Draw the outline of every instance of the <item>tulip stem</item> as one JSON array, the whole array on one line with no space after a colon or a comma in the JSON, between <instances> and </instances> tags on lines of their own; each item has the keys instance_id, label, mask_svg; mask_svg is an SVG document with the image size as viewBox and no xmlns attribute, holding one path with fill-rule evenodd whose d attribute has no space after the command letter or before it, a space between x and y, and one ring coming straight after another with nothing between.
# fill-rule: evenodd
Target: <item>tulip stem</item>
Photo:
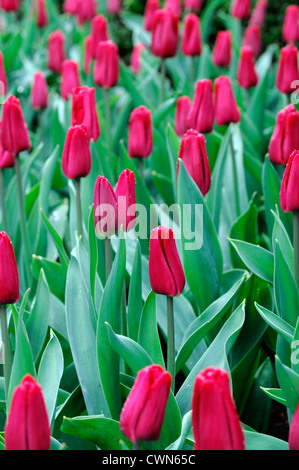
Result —
<instances>
[{"instance_id":1,"label":"tulip stem","mask_svg":"<svg viewBox=\"0 0 299 470\"><path fill-rule=\"evenodd\" d=\"M2 224L3 228L6 233L8 232L8 222L6 206L5 199L5 193L4 174L4 170L2 169L0 169L0 196L1 200L2 218Z\"/></svg>"},{"instance_id":2,"label":"tulip stem","mask_svg":"<svg viewBox=\"0 0 299 470\"><path fill-rule=\"evenodd\" d=\"M107 236L105 239L105 255L106 273L106 281L107 281L111 271L112 265L111 246L111 242L109 238Z\"/></svg>"},{"instance_id":3,"label":"tulip stem","mask_svg":"<svg viewBox=\"0 0 299 470\"><path fill-rule=\"evenodd\" d=\"M167 295L167 369L170 374L172 378L172 389L174 392L175 386L175 345L174 322L174 316L173 301L173 297Z\"/></svg>"},{"instance_id":4,"label":"tulip stem","mask_svg":"<svg viewBox=\"0 0 299 470\"><path fill-rule=\"evenodd\" d=\"M141 441L137 441L137 442L133 444L133 450L136 451L140 450L141 443L139 442Z\"/></svg>"},{"instance_id":5,"label":"tulip stem","mask_svg":"<svg viewBox=\"0 0 299 470\"><path fill-rule=\"evenodd\" d=\"M75 179L76 196L77 216L77 221L78 233L79 237L82 237L83 235L83 224L82 215L81 196L81 191L80 178L79 178Z\"/></svg>"},{"instance_id":6,"label":"tulip stem","mask_svg":"<svg viewBox=\"0 0 299 470\"><path fill-rule=\"evenodd\" d=\"M109 94L109 90L108 88L104 88L104 94L105 114L106 134L106 142L109 153L109 156L112 152L112 146L111 125L111 112Z\"/></svg>"},{"instance_id":7,"label":"tulip stem","mask_svg":"<svg viewBox=\"0 0 299 470\"><path fill-rule=\"evenodd\" d=\"M240 214L239 200L238 187L238 178L236 162L236 156L233 143L233 135L231 131L230 139L229 139L231 154L232 161L233 175L233 182L235 194L236 212L237 218Z\"/></svg>"},{"instance_id":8,"label":"tulip stem","mask_svg":"<svg viewBox=\"0 0 299 470\"><path fill-rule=\"evenodd\" d=\"M293 211L293 227L294 227L293 231L293 235L294 255L294 276L296 283L299 289L299 211L295 211L294 213Z\"/></svg>"},{"instance_id":9,"label":"tulip stem","mask_svg":"<svg viewBox=\"0 0 299 470\"><path fill-rule=\"evenodd\" d=\"M17 183L18 194L20 215L20 224L23 244L25 252L24 255L25 277L25 281L28 287L29 286L30 278L30 270L29 268L30 264L31 254L27 224L26 220L26 216L23 191L21 175L19 155L16 155L15 160L15 168Z\"/></svg>"},{"instance_id":10,"label":"tulip stem","mask_svg":"<svg viewBox=\"0 0 299 470\"><path fill-rule=\"evenodd\" d=\"M6 314L6 305L0 305L0 314L1 332L2 340L4 347L4 370L5 384L6 398L7 396L10 377L12 365L12 361L10 344L9 339L8 326Z\"/></svg>"},{"instance_id":11,"label":"tulip stem","mask_svg":"<svg viewBox=\"0 0 299 470\"><path fill-rule=\"evenodd\" d=\"M191 60L190 75L190 79L192 90L192 94L194 91L194 87L196 76L196 56L191 56Z\"/></svg>"},{"instance_id":12,"label":"tulip stem","mask_svg":"<svg viewBox=\"0 0 299 470\"><path fill-rule=\"evenodd\" d=\"M165 100L165 95L166 77L166 69L165 60L166 59L162 58L161 63L161 88L160 92L161 92L160 102L163 103Z\"/></svg>"},{"instance_id":13,"label":"tulip stem","mask_svg":"<svg viewBox=\"0 0 299 470\"><path fill-rule=\"evenodd\" d=\"M122 329L121 327L122 334L123 336L127 336L127 319L126 310L127 306L126 287L126 282L124 278L123 287L123 297L121 313L121 319Z\"/></svg>"}]
</instances>

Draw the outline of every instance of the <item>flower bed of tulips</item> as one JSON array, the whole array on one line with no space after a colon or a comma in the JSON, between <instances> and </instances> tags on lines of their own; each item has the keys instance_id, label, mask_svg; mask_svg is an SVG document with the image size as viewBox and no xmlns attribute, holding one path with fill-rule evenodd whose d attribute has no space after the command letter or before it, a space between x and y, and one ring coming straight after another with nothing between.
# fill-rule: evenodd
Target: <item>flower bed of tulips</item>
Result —
<instances>
[{"instance_id":1,"label":"flower bed of tulips","mask_svg":"<svg viewBox=\"0 0 299 470\"><path fill-rule=\"evenodd\" d=\"M299 108L299 67L298 63L299 7L289 3L281 30L282 48L276 44L264 47L261 32L267 25L267 0L232 0L229 13L224 8L225 0L147 0L143 16L127 11L121 1L65 0L62 11L55 0L0 0L0 86L1 108L0 141L0 315L1 344L0 369L0 449L5 450L44 450L159 451L192 452L200 450L299 450ZM123 58L117 40L120 25L132 34L131 60ZM215 20L222 25L213 44L209 38ZM284 426L284 434L272 431Z\"/></svg>"}]
</instances>

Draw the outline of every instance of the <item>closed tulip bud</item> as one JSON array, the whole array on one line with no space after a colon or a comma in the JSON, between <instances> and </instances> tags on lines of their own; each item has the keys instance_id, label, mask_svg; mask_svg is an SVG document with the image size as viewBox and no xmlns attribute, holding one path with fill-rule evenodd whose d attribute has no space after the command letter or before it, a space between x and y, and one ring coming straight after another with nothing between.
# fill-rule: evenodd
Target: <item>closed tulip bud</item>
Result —
<instances>
[{"instance_id":1,"label":"closed tulip bud","mask_svg":"<svg viewBox=\"0 0 299 470\"><path fill-rule=\"evenodd\" d=\"M289 446L289 450L299 450L299 406L297 405L294 415L293 415L289 430L288 442Z\"/></svg>"},{"instance_id":2,"label":"closed tulip bud","mask_svg":"<svg viewBox=\"0 0 299 470\"><path fill-rule=\"evenodd\" d=\"M164 419L171 386L171 375L158 365L151 365L138 372L136 379L129 395L123 407L120 418L120 430L128 439L134 443L138 441L157 441L160 437L162 427Z\"/></svg>"},{"instance_id":3,"label":"closed tulip bud","mask_svg":"<svg viewBox=\"0 0 299 470\"><path fill-rule=\"evenodd\" d=\"M161 58L168 58L176 56L177 51L179 35L179 18L169 9L160 9L155 12L152 33L151 50L154 55Z\"/></svg>"},{"instance_id":4,"label":"closed tulip bud","mask_svg":"<svg viewBox=\"0 0 299 470\"><path fill-rule=\"evenodd\" d=\"M72 126L80 125L82 124L86 126L88 138L97 141L100 135L100 126L96 108L95 89L85 86L74 89L72 95Z\"/></svg>"},{"instance_id":5,"label":"closed tulip bud","mask_svg":"<svg viewBox=\"0 0 299 470\"><path fill-rule=\"evenodd\" d=\"M88 135L86 127L83 124L70 127L67 134L62 156L62 168L63 172L68 179L75 179L88 176L91 169L91 158Z\"/></svg>"},{"instance_id":6,"label":"closed tulip bud","mask_svg":"<svg viewBox=\"0 0 299 470\"><path fill-rule=\"evenodd\" d=\"M240 122L241 117L233 91L230 79L225 76L221 76L216 79L214 84L215 90L215 119L218 126L227 125L231 123L236 123Z\"/></svg>"},{"instance_id":7,"label":"closed tulip bud","mask_svg":"<svg viewBox=\"0 0 299 470\"><path fill-rule=\"evenodd\" d=\"M175 114L175 130L177 135L179 136L183 136L186 132L188 129L188 118L191 107L191 101L189 97L187 96L183 96L178 98L176 105Z\"/></svg>"},{"instance_id":8,"label":"closed tulip bud","mask_svg":"<svg viewBox=\"0 0 299 470\"><path fill-rule=\"evenodd\" d=\"M27 374L22 380L20 385L15 388L8 417L5 428L5 450L49 450L51 442L50 440L51 434L50 425L43 394L42 388L31 375Z\"/></svg>"},{"instance_id":9,"label":"closed tulip bud","mask_svg":"<svg viewBox=\"0 0 299 470\"><path fill-rule=\"evenodd\" d=\"M119 14L121 11L122 7L121 0L108 0L107 3L107 11L111 14Z\"/></svg>"},{"instance_id":10,"label":"closed tulip bud","mask_svg":"<svg viewBox=\"0 0 299 470\"><path fill-rule=\"evenodd\" d=\"M260 27L264 26L265 21L268 2L267 0L258 0L255 6L252 14L250 20L250 25L255 25Z\"/></svg>"},{"instance_id":11,"label":"closed tulip bud","mask_svg":"<svg viewBox=\"0 0 299 470\"><path fill-rule=\"evenodd\" d=\"M8 87L7 78L4 63L4 59L2 51L0 51L0 84L2 84L2 90L0 87L0 96L2 96L6 95Z\"/></svg>"},{"instance_id":12,"label":"closed tulip bud","mask_svg":"<svg viewBox=\"0 0 299 470\"><path fill-rule=\"evenodd\" d=\"M293 151L288 160L282 181L281 189L280 194L280 201L281 207L284 212L294 212L299 211L299 194L298 189L299 167L299 151L297 149Z\"/></svg>"},{"instance_id":13,"label":"closed tulip bud","mask_svg":"<svg viewBox=\"0 0 299 470\"><path fill-rule=\"evenodd\" d=\"M126 168L120 175L115 189L115 195L117 200L118 208L118 230L122 225L124 231L127 232L134 228L136 224L136 219L137 215L136 210L136 188L135 190L136 182L134 172Z\"/></svg>"},{"instance_id":14,"label":"closed tulip bud","mask_svg":"<svg viewBox=\"0 0 299 470\"><path fill-rule=\"evenodd\" d=\"M84 62L83 66L85 75L90 75L94 53L94 43L91 34L84 39Z\"/></svg>"},{"instance_id":15,"label":"closed tulip bud","mask_svg":"<svg viewBox=\"0 0 299 470\"><path fill-rule=\"evenodd\" d=\"M97 10L97 5L95 0L77 0L77 3L76 12L79 24L82 25L87 21L91 21L93 17L95 17Z\"/></svg>"},{"instance_id":16,"label":"closed tulip bud","mask_svg":"<svg viewBox=\"0 0 299 470\"><path fill-rule=\"evenodd\" d=\"M71 15L76 15L77 11L77 8L78 0L65 0L63 6L63 11Z\"/></svg>"},{"instance_id":17,"label":"closed tulip bud","mask_svg":"<svg viewBox=\"0 0 299 470\"><path fill-rule=\"evenodd\" d=\"M289 5L286 10L283 26L283 30L282 33L284 41L291 43L295 42L299 40L299 6L295 5Z\"/></svg>"},{"instance_id":18,"label":"closed tulip bud","mask_svg":"<svg viewBox=\"0 0 299 470\"><path fill-rule=\"evenodd\" d=\"M142 51L146 49L146 48L145 44L141 43L136 43L133 48L132 54L131 55L131 59L130 63L133 73L136 74L141 70L141 59Z\"/></svg>"},{"instance_id":19,"label":"closed tulip bud","mask_svg":"<svg viewBox=\"0 0 299 470\"><path fill-rule=\"evenodd\" d=\"M171 9L176 16L180 17L181 15L181 0L166 0L164 7L165 8Z\"/></svg>"},{"instance_id":20,"label":"closed tulip bud","mask_svg":"<svg viewBox=\"0 0 299 470\"><path fill-rule=\"evenodd\" d=\"M11 12L16 11L19 9L20 4L20 0L1 0L0 6L2 7L0 8L7 12Z\"/></svg>"},{"instance_id":21,"label":"closed tulip bud","mask_svg":"<svg viewBox=\"0 0 299 470\"><path fill-rule=\"evenodd\" d=\"M294 149L299 149L299 113L293 104L291 104L277 114L276 124L269 145L269 158L271 162L275 164L286 165L290 156Z\"/></svg>"},{"instance_id":22,"label":"closed tulip bud","mask_svg":"<svg viewBox=\"0 0 299 470\"><path fill-rule=\"evenodd\" d=\"M11 153L15 154L15 155L25 150L31 150L31 145L28 130L24 117L20 101L15 96L11 95L7 99L3 105L2 116L2 120L1 139L3 148Z\"/></svg>"},{"instance_id":23,"label":"closed tulip bud","mask_svg":"<svg viewBox=\"0 0 299 470\"><path fill-rule=\"evenodd\" d=\"M156 10L158 10L160 6L159 1L160 0L147 0L147 1L144 14L144 26L147 31L152 31L154 22L154 17Z\"/></svg>"},{"instance_id":24,"label":"closed tulip bud","mask_svg":"<svg viewBox=\"0 0 299 470\"><path fill-rule=\"evenodd\" d=\"M231 8L231 12L232 16L238 19L244 19L248 18L250 14L251 4L251 0L233 0Z\"/></svg>"},{"instance_id":25,"label":"closed tulip bud","mask_svg":"<svg viewBox=\"0 0 299 470\"><path fill-rule=\"evenodd\" d=\"M202 48L201 44L200 21L198 17L195 13L191 13L186 15L184 19L183 27L182 46L182 51L185 56L200 56Z\"/></svg>"},{"instance_id":26,"label":"closed tulip bud","mask_svg":"<svg viewBox=\"0 0 299 470\"><path fill-rule=\"evenodd\" d=\"M144 106L140 106L132 111L129 122L128 150L128 152L131 158L145 158L149 157L152 151L153 145L153 133L152 124L151 111Z\"/></svg>"},{"instance_id":27,"label":"closed tulip bud","mask_svg":"<svg viewBox=\"0 0 299 470\"><path fill-rule=\"evenodd\" d=\"M103 41L107 41L109 38L107 26L108 26L107 20L103 15L99 15L92 19L91 26L91 34L93 42L93 57L95 60L96 56L97 46L99 42Z\"/></svg>"},{"instance_id":28,"label":"closed tulip bud","mask_svg":"<svg viewBox=\"0 0 299 470\"><path fill-rule=\"evenodd\" d=\"M228 68L230 66L232 53L232 35L230 30L225 31L219 31L217 34L212 57L214 65L218 67Z\"/></svg>"},{"instance_id":29,"label":"closed tulip bud","mask_svg":"<svg viewBox=\"0 0 299 470\"><path fill-rule=\"evenodd\" d=\"M258 76L255 69L255 62L253 50L250 46L243 46L241 49L241 53L238 67L237 76L238 81L239 85L243 88L248 89L257 85L258 81Z\"/></svg>"},{"instance_id":30,"label":"closed tulip bud","mask_svg":"<svg viewBox=\"0 0 299 470\"><path fill-rule=\"evenodd\" d=\"M185 284L185 274L179 257L173 232L170 228L161 226L152 230L150 240L149 273L151 288L155 293L174 297L179 296L183 291Z\"/></svg>"},{"instance_id":31,"label":"closed tulip bud","mask_svg":"<svg viewBox=\"0 0 299 470\"><path fill-rule=\"evenodd\" d=\"M0 121L0 169L5 170L3 169L9 168L13 168L15 163L15 156L14 154L9 152L3 148L1 141L1 130L2 124Z\"/></svg>"},{"instance_id":32,"label":"closed tulip bud","mask_svg":"<svg viewBox=\"0 0 299 470\"><path fill-rule=\"evenodd\" d=\"M60 74L62 70L62 65L66 58L65 49L65 37L62 31L58 30L51 33L48 40L48 68L55 73Z\"/></svg>"},{"instance_id":33,"label":"closed tulip bud","mask_svg":"<svg viewBox=\"0 0 299 470\"><path fill-rule=\"evenodd\" d=\"M104 88L111 88L115 86L118 82L119 76L119 53L118 48L116 44L110 40L100 42L97 47L97 53L95 65L94 70L94 79L97 86Z\"/></svg>"},{"instance_id":34,"label":"closed tulip bud","mask_svg":"<svg viewBox=\"0 0 299 470\"><path fill-rule=\"evenodd\" d=\"M109 238L117 232L118 222L118 208L116 196L114 191L109 181L105 177L99 176L96 181L94 189L94 196L93 200L94 208L94 223L96 235L100 238Z\"/></svg>"},{"instance_id":35,"label":"closed tulip bud","mask_svg":"<svg viewBox=\"0 0 299 470\"><path fill-rule=\"evenodd\" d=\"M0 232L0 281L1 285L0 298L0 305L13 304L18 302L20 297L19 288L19 281L18 270L16 260L12 243L8 236L5 232Z\"/></svg>"},{"instance_id":36,"label":"closed tulip bud","mask_svg":"<svg viewBox=\"0 0 299 470\"><path fill-rule=\"evenodd\" d=\"M229 377L227 372L219 368L209 367L200 372L195 380L192 401L192 417L193 431L195 442L195 450L244 450L245 446L245 438L244 433L230 389Z\"/></svg>"},{"instance_id":37,"label":"closed tulip bud","mask_svg":"<svg viewBox=\"0 0 299 470\"><path fill-rule=\"evenodd\" d=\"M42 72L38 72L34 75L34 79L31 92L31 99L32 107L35 109L42 109L47 108L48 104L48 89L47 82Z\"/></svg>"},{"instance_id":38,"label":"closed tulip bud","mask_svg":"<svg viewBox=\"0 0 299 470\"><path fill-rule=\"evenodd\" d=\"M277 87L281 93L287 94L291 94L295 90L294 86L296 87L297 83L299 79L298 58L298 49L294 45L290 44L281 49L278 70L276 80Z\"/></svg>"},{"instance_id":39,"label":"closed tulip bud","mask_svg":"<svg viewBox=\"0 0 299 470\"><path fill-rule=\"evenodd\" d=\"M198 12L201 10L202 6L202 0L185 0L184 6L185 10L193 10L197 12Z\"/></svg>"},{"instance_id":40,"label":"closed tulip bud","mask_svg":"<svg viewBox=\"0 0 299 470\"><path fill-rule=\"evenodd\" d=\"M188 127L196 130L201 133L211 133L213 129L215 115L214 110L213 94L212 81L208 79L203 79L205 80L198 81L196 85L195 96L190 111L188 118Z\"/></svg>"},{"instance_id":41,"label":"closed tulip bud","mask_svg":"<svg viewBox=\"0 0 299 470\"><path fill-rule=\"evenodd\" d=\"M73 89L80 87L80 80L78 64L76 61L70 60L68 59L63 62L62 67L61 90L61 95L63 99L67 101L72 92Z\"/></svg>"},{"instance_id":42,"label":"closed tulip bud","mask_svg":"<svg viewBox=\"0 0 299 470\"><path fill-rule=\"evenodd\" d=\"M251 47L253 51L255 56L257 57L261 54L262 48L261 34L261 30L259 26L253 25L249 25L245 31L243 41L243 46L249 46Z\"/></svg>"},{"instance_id":43,"label":"closed tulip bud","mask_svg":"<svg viewBox=\"0 0 299 470\"><path fill-rule=\"evenodd\" d=\"M211 185L211 172L206 147L206 138L201 134L190 128L182 137L178 159L177 171L179 172L180 159L182 160L189 174L195 182L203 195L207 194Z\"/></svg>"},{"instance_id":44,"label":"closed tulip bud","mask_svg":"<svg viewBox=\"0 0 299 470\"><path fill-rule=\"evenodd\" d=\"M37 17L36 22L37 20L37 25L39 28L43 28L48 25L49 20L48 15L47 8L45 2L45 0L37 0Z\"/></svg>"}]
</instances>

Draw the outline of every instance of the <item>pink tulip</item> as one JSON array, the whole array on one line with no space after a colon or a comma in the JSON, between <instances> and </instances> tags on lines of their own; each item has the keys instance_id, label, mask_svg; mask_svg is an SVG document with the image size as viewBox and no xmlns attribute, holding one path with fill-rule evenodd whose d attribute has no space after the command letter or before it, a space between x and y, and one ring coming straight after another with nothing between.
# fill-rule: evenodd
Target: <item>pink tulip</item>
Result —
<instances>
[{"instance_id":1,"label":"pink tulip","mask_svg":"<svg viewBox=\"0 0 299 470\"><path fill-rule=\"evenodd\" d=\"M74 89L72 93L72 126L80 125L82 124L86 126L88 138L97 141L100 135L100 126L96 106L95 89L85 86Z\"/></svg>"},{"instance_id":2,"label":"pink tulip","mask_svg":"<svg viewBox=\"0 0 299 470\"><path fill-rule=\"evenodd\" d=\"M201 43L200 22L198 16L194 13L190 13L185 16L183 25L182 48L182 53L186 56L200 56L202 48Z\"/></svg>"},{"instance_id":3,"label":"pink tulip","mask_svg":"<svg viewBox=\"0 0 299 470\"><path fill-rule=\"evenodd\" d=\"M138 441L156 441L159 439L165 415L166 408L171 386L171 375L158 365L151 365L139 371L131 391L123 407L120 418L120 428L122 433L130 440L134 443Z\"/></svg>"},{"instance_id":4,"label":"pink tulip","mask_svg":"<svg viewBox=\"0 0 299 470\"><path fill-rule=\"evenodd\" d=\"M197 82L196 87L194 100L189 113L188 120L188 127L194 129L200 133L211 133L213 129L215 113L214 115L213 89L212 86L212 80L204 79Z\"/></svg>"},{"instance_id":5,"label":"pink tulip","mask_svg":"<svg viewBox=\"0 0 299 470\"><path fill-rule=\"evenodd\" d=\"M1 0L0 4L1 8L2 9L7 12L17 11L19 8L20 4L20 0Z\"/></svg>"},{"instance_id":6,"label":"pink tulip","mask_svg":"<svg viewBox=\"0 0 299 470\"><path fill-rule=\"evenodd\" d=\"M211 185L211 172L206 147L206 141L205 136L190 128L182 137L178 159L177 171L179 172L180 159L184 162L186 169L200 190L203 195L207 194Z\"/></svg>"},{"instance_id":7,"label":"pink tulip","mask_svg":"<svg viewBox=\"0 0 299 470\"><path fill-rule=\"evenodd\" d=\"M200 12L200 11L202 7L202 0L185 0L184 6L185 10L193 10L196 12Z\"/></svg>"},{"instance_id":8,"label":"pink tulip","mask_svg":"<svg viewBox=\"0 0 299 470\"><path fill-rule=\"evenodd\" d=\"M226 76L221 76L216 79L214 84L215 96L215 119L218 126L227 125L231 123L236 123L240 122L241 117L233 91L230 79Z\"/></svg>"},{"instance_id":9,"label":"pink tulip","mask_svg":"<svg viewBox=\"0 0 299 470\"><path fill-rule=\"evenodd\" d=\"M179 257L173 232L170 228L161 226L152 230L150 240L149 272L150 282L152 289L155 293L174 297L179 296L183 290L185 285L185 274Z\"/></svg>"},{"instance_id":10,"label":"pink tulip","mask_svg":"<svg viewBox=\"0 0 299 470\"><path fill-rule=\"evenodd\" d=\"M0 281L1 285L0 300L0 305L13 304L18 302L20 297L19 286L19 280L18 269L12 243L8 236L5 232L0 232Z\"/></svg>"},{"instance_id":11,"label":"pink tulip","mask_svg":"<svg viewBox=\"0 0 299 470\"><path fill-rule=\"evenodd\" d=\"M121 11L122 7L121 0L107 0L107 11L111 14L119 14Z\"/></svg>"},{"instance_id":12,"label":"pink tulip","mask_svg":"<svg viewBox=\"0 0 299 470\"><path fill-rule=\"evenodd\" d=\"M94 208L94 223L96 235L100 238L105 238L110 237L116 233L117 233L118 223L118 206L116 196L114 191L110 183L106 177L99 176L96 181L94 189L94 196L93 200Z\"/></svg>"},{"instance_id":13,"label":"pink tulip","mask_svg":"<svg viewBox=\"0 0 299 470\"><path fill-rule=\"evenodd\" d=\"M94 79L97 86L104 88L111 88L115 86L118 82L119 76L119 55L118 48L116 44L110 40L102 41L98 44L97 48L97 52L95 65L94 70Z\"/></svg>"},{"instance_id":14,"label":"pink tulip","mask_svg":"<svg viewBox=\"0 0 299 470\"><path fill-rule=\"evenodd\" d=\"M144 14L144 26L147 31L152 31L154 22L154 17L155 13L160 7L160 5L159 0L147 0L147 1Z\"/></svg>"},{"instance_id":15,"label":"pink tulip","mask_svg":"<svg viewBox=\"0 0 299 470\"><path fill-rule=\"evenodd\" d=\"M238 19L246 19L249 17L250 13L251 4L251 0L234 0L232 1L231 12L232 16Z\"/></svg>"},{"instance_id":16,"label":"pink tulip","mask_svg":"<svg viewBox=\"0 0 299 470\"><path fill-rule=\"evenodd\" d=\"M166 0L165 3L164 8L168 8L168 9L172 10L172 11L176 16L180 17L181 15L181 0Z\"/></svg>"},{"instance_id":17,"label":"pink tulip","mask_svg":"<svg viewBox=\"0 0 299 470\"><path fill-rule=\"evenodd\" d=\"M174 14L172 10L168 9L160 9L155 12L152 33L151 50L153 55L162 58L166 58L173 57L177 54L177 50L179 35L179 22L178 17Z\"/></svg>"},{"instance_id":18,"label":"pink tulip","mask_svg":"<svg viewBox=\"0 0 299 470\"><path fill-rule=\"evenodd\" d=\"M183 136L187 131L189 126L188 125L188 118L192 104L190 98L187 96L183 96L178 98L176 105L175 114L175 130L178 136Z\"/></svg>"},{"instance_id":19,"label":"pink tulip","mask_svg":"<svg viewBox=\"0 0 299 470\"><path fill-rule=\"evenodd\" d=\"M78 62L68 59L63 62L62 67L61 90L61 95L63 99L67 101L72 93L73 89L80 87L80 80Z\"/></svg>"},{"instance_id":20,"label":"pink tulip","mask_svg":"<svg viewBox=\"0 0 299 470\"><path fill-rule=\"evenodd\" d=\"M291 154L294 150L299 149L299 113L292 103L278 113L275 126L274 131L270 140L269 149L269 158L271 162L275 164L286 165Z\"/></svg>"},{"instance_id":21,"label":"pink tulip","mask_svg":"<svg viewBox=\"0 0 299 470\"><path fill-rule=\"evenodd\" d=\"M192 417L193 431L195 442L195 450L244 450L245 446L245 439L243 430L230 389L229 377L226 371L218 368L210 367L200 372L195 380L192 401Z\"/></svg>"},{"instance_id":22,"label":"pink tulip","mask_svg":"<svg viewBox=\"0 0 299 470\"><path fill-rule=\"evenodd\" d=\"M280 92L286 94L291 94L298 86L299 77L298 60L298 50L293 44L289 44L281 49L279 62L276 80L276 85Z\"/></svg>"},{"instance_id":23,"label":"pink tulip","mask_svg":"<svg viewBox=\"0 0 299 470\"><path fill-rule=\"evenodd\" d=\"M65 49L65 37L62 31L58 30L50 34L48 41L48 68L54 72L60 74L62 70L62 65L66 58Z\"/></svg>"},{"instance_id":24,"label":"pink tulip","mask_svg":"<svg viewBox=\"0 0 299 470\"><path fill-rule=\"evenodd\" d=\"M83 124L70 127L67 134L62 156L62 169L65 176L69 179L75 179L88 176L91 170L91 157L89 145L89 141L86 127Z\"/></svg>"},{"instance_id":25,"label":"pink tulip","mask_svg":"<svg viewBox=\"0 0 299 470\"><path fill-rule=\"evenodd\" d=\"M34 79L31 92L31 99L32 107L35 109L42 109L47 108L48 104L48 89L47 82L42 72L38 72L34 75Z\"/></svg>"},{"instance_id":26,"label":"pink tulip","mask_svg":"<svg viewBox=\"0 0 299 470\"><path fill-rule=\"evenodd\" d=\"M293 151L288 160L282 181L280 195L280 201L281 207L284 212L294 212L299 211L299 194L298 189L299 167L299 151L297 149Z\"/></svg>"},{"instance_id":27,"label":"pink tulip","mask_svg":"<svg viewBox=\"0 0 299 470\"><path fill-rule=\"evenodd\" d=\"M28 374L22 380L20 385L15 388L8 417L5 428L5 446L6 450L49 450L51 442L50 439L51 433L49 420L44 399L43 392L41 387L32 376Z\"/></svg>"},{"instance_id":28,"label":"pink tulip","mask_svg":"<svg viewBox=\"0 0 299 470\"><path fill-rule=\"evenodd\" d=\"M49 20L48 15L47 7L45 1L46 0L37 0L37 25L39 28L43 28L48 25Z\"/></svg>"},{"instance_id":29,"label":"pink tulip","mask_svg":"<svg viewBox=\"0 0 299 470\"><path fill-rule=\"evenodd\" d=\"M102 41L106 41L109 39L108 30L108 23L106 18L102 15L98 15L92 19L91 26L91 33L93 44L93 54L92 54L94 59L96 58L96 54L98 43Z\"/></svg>"},{"instance_id":30,"label":"pink tulip","mask_svg":"<svg viewBox=\"0 0 299 470\"><path fill-rule=\"evenodd\" d=\"M253 25L249 25L245 31L243 41L243 46L249 46L251 47L253 51L255 56L257 57L261 54L262 48L261 34L261 30L259 26Z\"/></svg>"},{"instance_id":31,"label":"pink tulip","mask_svg":"<svg viewBox=\"0 0 299 470\"><path fill-rule=\"evenodd\" d=\"M127 232L134 228L136 221L137 214L136 213L136 188L135 190L136 182L134 172L126 168L120 175L115 189L115 195L117 200L118 210L118 230L122 225L124 231Z\"/></svg>"},{"instance_id":32,"label":"pink tulip","mask_svg":"<svg viewBox=\"0 0 299 470\"><path fill-rule=\"evenodd\" d=\"M2 118L1 139L3 148L9 152L15 155L23 151L32 149L27 126L24 117L20 101L19 99L12 95L7 98L7 99L3 105Z\"/></svg>"},{"instance_id":33,"label":"pink tulip","mask_svg":"<svg viewBox=\"0 0 299 470\"><path fill-rule=\"evenodd\" d=\"M131 158L148 158L152 152L153 144L153 133L152 124L151 111L144 106L140 106L132 111L129 122L128 150L128 152Z\"/></svg>"},{"instance_id":34,"label":"pink tulip","mask_svg":"<svg viewBox=\"0 0 299 470\"><path fill-rule=\"evenodd\" d=\"M146 49L146 48L145 44L141 43L136 43L133 48L133 51L132 51L130 64L134 74L138 74L141 69L141 59L142 51Z\"/></svg>"},{"instance_id":35,"label":"pink tulip","mask_svg":"<svg viewBox=\"0 0 299 470\"><path fill-rule=\"evenodd\" d=\"M230 66L232 53L232 39L231 30L225 31L219 31L217 34L215 43L213 51L213 62L215 66L220 67L226 68Z\"/></svg>"},{"instance_id":36,"label":"pink tulip","mask_svg":"<svg viewBox=\"0 0 299 470\"><path fill-rule=\"evenodd\" d=\"M291 43L293 43L299 40L299 6L297 5L289 5L286 10L283 26L283 30L282 32L283 38L286 42Z\"/></svg>"},{"instance_id":37,"label":"pink tulip","mask_svg":"<svg viewBox=\"0 0 299 470\"><path fill-rule=\"evenodd\" d=\"M237 77L239 85L243 88L247 89L256 86L258 82L258 76L255 69L255 62L253 50L250 46L243 46L241 49L241 53L237 73Z\"/></svg>"},{"instance_id":38,"label":"pink tulip","mask_svg":"<svg viewBox=\"0 0 299 470\"><path fill-rule=\"evenodd\" d=\"M268 1L266 0L258 0L255 6L250 19L250 25L254 25L259 27L263 27L265 22L267 9Z\"/></svg>"}]
</instances>

